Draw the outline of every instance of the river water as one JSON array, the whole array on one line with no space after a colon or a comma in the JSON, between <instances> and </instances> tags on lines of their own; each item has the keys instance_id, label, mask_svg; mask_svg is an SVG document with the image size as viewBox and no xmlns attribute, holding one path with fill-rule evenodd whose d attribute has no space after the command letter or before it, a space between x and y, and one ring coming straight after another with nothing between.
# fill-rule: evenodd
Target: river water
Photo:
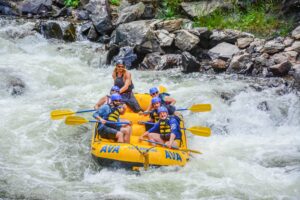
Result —
<instances>
[{"instance_id":1,"label":"river water","mask_svg":"<svg viewBox=\"0 0 300 200\"><path fill-rule=\"evenodd\" d=\"M62 121L50 121L49 112L54 109L69 108L75 110L92 108L98 98L106 94L112 85L111 73L114 68L102 64L105 53L102 46L82 40L74 43L64 43L54 40L47 40L32 30L34 23L20 23L0 19L0 94L0 199L300 199L300 97L293 91L286 90L282 84L276 84L283 80L257 79L225 75L182 74L179 70L173 70L157 72L144 72L132 70L133 78L137 92L147 92L151 86L164 85L177 101L177 107L188 107L196 103L211 103L214 109L208 113L196 113L184 112L187 127L197 125L211 127L213 134L209 139L188 134L189 148L202 151L203 155L194 155L189 163L184 168L168 167L143 171L139 174L123 170L102 169L94 163L90 154L90 144L92 132L92 124L75 127L66 126ZM7 88L8 77L17 77L25 83L24 94L17 96L12 96ZM91 118L91 114L85 114L84 117Z\"/></svg>"}]
</instances>

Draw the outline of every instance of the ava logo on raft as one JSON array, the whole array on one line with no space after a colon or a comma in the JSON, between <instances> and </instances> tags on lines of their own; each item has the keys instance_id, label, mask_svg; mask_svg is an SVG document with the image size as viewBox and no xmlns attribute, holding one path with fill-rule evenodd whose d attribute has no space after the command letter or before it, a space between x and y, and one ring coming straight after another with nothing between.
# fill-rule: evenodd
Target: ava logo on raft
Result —
<instances>
[{"instance_id":1,"label":"ava logo on raft","mask_svg":"<svg viewBox=\"0 0 300 200\"><path fill-rule=\"evenodd\" d=\"M182 158L181 157L178 153L169 151L167 150L165 150L165 158L167 159L176 160L182 162Z\"/></svg>"},{"instance_id":2,"label":"ava logo on raft","mask_svg":"<svg viewBox=\"0 0 300 200\"><path fill-rule=\"evenodd\" d=\"M105 145L101 148L100 153L104 152L102 153L119 153L120 147L119 145Z\"/></svg>"}]
</instances>

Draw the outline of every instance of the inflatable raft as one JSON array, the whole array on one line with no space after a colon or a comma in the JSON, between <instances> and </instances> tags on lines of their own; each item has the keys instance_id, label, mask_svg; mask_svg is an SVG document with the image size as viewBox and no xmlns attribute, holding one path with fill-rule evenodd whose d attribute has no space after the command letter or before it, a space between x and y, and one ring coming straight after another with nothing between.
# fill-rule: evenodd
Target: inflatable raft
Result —
<instances>
[{"instance_id":1,"label":"inflatable raft","mask_svg":"<svg viewBox=\"0 0 300 200\"><path fill-rule=\"evenodd\" d=\"M146 141L139 141L139 137L146 131L145 126L138 123L140 121L148 121L150 117L134 113L128 108L125 114L121 115L121 119L126 119L132 121L132 133L130 139L130 144L126 143L118 143L113 140L105 139L101 138L101 137L97 130L98 124L95 125L91 145L91 153L94 159L102 166L121 167L136 170L142 167L146 169L150 166L184 166L189 159L189 152L184 151L187 147L186 133L182 128L182 141L179 149L172 149L164 147L160 145L153 146L153 144ZM134 94L141 107L145 110L150 103L152 97L148 94ZM184 123L181 119L180 126L184 129Z\"/></svg>"}]
</instances>

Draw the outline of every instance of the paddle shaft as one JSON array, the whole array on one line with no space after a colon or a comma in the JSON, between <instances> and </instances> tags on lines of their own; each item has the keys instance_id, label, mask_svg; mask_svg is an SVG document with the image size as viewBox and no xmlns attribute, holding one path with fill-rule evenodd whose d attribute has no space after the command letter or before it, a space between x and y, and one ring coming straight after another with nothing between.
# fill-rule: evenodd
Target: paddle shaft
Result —
<instances>
[{"instance_id":1,"label":"paddle shaft","mask_svg":"<svg viewBox=\"0 0 300 200\"><path fill-rule=\"evenodd\" d=\"M97 111L94 109L90 109L92 110L81 110L74 113L81 113L90 112Z\"/></svg>"},{"instance_id":2,"label":"paddle shaft","mask_svg":"<svg viewBox=\"0 0 300 200\"><path fill-rule=\"evenodd\" d=\"M147 142L160 145L164 147L166 147L168 146L162 143L157 142L149 140L144 140L142 141L147 141ZM173 149L180 150L178 147L172 146L170 147Z\"/></svg>"},{"instance_id":3,"label":"paddle shaft","mask_svg":"<svg viewBox=\"0 0 300 200\"><path fill-rule=\"evenodd\" d=\"M106 124L117 124L115 125L122 124L130 124L127 122L118 122L106 121ZM96 123L103 123L100 121L94 120L90 120L87 122Z\"/></svg>"}]
</instances>

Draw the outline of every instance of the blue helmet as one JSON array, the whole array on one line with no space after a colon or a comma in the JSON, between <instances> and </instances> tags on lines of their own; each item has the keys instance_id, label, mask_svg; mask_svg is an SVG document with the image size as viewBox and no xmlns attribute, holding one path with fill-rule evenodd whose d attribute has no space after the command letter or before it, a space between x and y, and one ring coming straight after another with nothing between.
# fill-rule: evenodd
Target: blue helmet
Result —
<instances>
[{"instance_id":1,"label":"blue helmet","mask_svg":"<svg viewBox=\"0 0 300 200\"><path fill-rule=\"evenodd\" d=\"M111 89L111 91L115 91L119 93L120 92L120 88L117 86L113 86Z\"/></svg>"},{"instance_id":2,"label":"blue helmet","mask_svg":"<svg viewBox=\"0 0 300 200\"><path fill-rule=\"evenodd\" d=\"M168 111L166 107L162 106L158 108L157 113L160 114L162 112L167 112L168 114Z\"/></svg>"},{"instance_id":3,"label":"blue helmet","mask_svg":"<svg viewBox=\"0 0 300 200\"><path fill-rule=\"evenodd\" d=\"M155 87L154 87L150 89L149 92L151 94L158 93L159 92L157 88Z\"/></svg>"},{"instance_id":4,"label":"blue helmet","mask_svg":"<svg viewBox=\"0 0 300 200\"><path fill-rule=\"evenodd\" d=\"M119 59L116 61L116 65L124 65L124 63L122 59Z\"/></svg>"},{"instance_id":5,"label":"blue helmet","mask_svg":"<svg viewBox=\"0 0 300 200\"><path fill-rule=\"evenodd\" d=\"M120 94L114 93L116 94L112 94L111 96L111 100L113 101L120 100L118 101L122 100L122 98Z\"/></svg>"},{"instance_id":6,"label":"blue helmet","mask_svg":"<svg viewBox=\"0 0 300 200\"><path fill-rule=\"evenodd\" d=\"M160 103L161 103L161 99L158 97L154 97L153 99L152 97L151 103L154 104L159 102Z\"/></svg>"}]
</instances>

